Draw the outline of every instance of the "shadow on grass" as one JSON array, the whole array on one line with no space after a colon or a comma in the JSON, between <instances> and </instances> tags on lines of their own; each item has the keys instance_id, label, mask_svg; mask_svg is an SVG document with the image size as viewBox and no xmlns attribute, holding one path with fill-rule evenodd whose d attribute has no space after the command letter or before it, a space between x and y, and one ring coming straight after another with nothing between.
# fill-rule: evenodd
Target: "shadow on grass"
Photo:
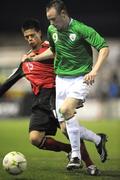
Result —
<instances>
[{"instance_id":1,"label":"shadow on grass","mask_svg":"<svg viewBox=\"0 0 120 180\"><path fill-rule=\"evenodd\" d=\"M105 170L107 171L103 171L101 172L101 176L102 176L106 177L104 176L108 177L112 177L115 178L116 177L117 179L117 176L120 180L120 171L114 171L116 170L112 171L109 171Z\"/></svg>"},{"instance_id":2,"label":"shadow on grass","mask_svg":"<svg viewBox=\"0 0 120 180\"><path fill-rule=\"evenodd\" d=\"M116 171L118 170L114 171L116 170L112 171L108 170L110 171L105 170L107 171L101 171L101 174L97 176L93 176L97 178L95 179L99 178L97 179L103 179L103 178L107 180L107 179L118 180L119 179L120 180L120 171ZM67 176L74 176L78 177L76 176L81 176L81 178L86 176L86 180L88 177L94 177L89 175L88 174L86 171L87 170L82 170L84 169L80 170L68 171L65 172Z\"/></svg>"}]
</instances>

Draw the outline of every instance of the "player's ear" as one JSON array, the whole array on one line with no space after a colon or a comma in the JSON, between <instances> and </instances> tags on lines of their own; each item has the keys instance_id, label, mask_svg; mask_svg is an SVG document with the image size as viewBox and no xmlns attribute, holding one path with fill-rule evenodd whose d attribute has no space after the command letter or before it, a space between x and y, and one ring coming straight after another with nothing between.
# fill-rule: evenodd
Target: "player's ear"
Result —
<instances>
[{"instance_id":1,"label":"player's ear","mask_svg":"<svg viewBox=\"0 0 120 180\"><path fill-rule=\"evenodd\" d=\"M39 32L38 32L40 37L42 38L42 33L40 29Z\"/></svg>"}]
</instances>

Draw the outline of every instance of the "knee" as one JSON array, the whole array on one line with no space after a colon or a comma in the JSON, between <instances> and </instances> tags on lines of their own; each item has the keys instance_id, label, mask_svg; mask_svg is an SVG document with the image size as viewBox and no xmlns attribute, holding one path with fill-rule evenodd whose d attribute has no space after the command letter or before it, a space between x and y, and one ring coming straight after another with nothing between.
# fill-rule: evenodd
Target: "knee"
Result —
<instances>
[{"instance_id":1,"label":"knee","mask_svg":"<svg viewBox=\"0 0 120 180\"><path fill-rule=\"evenodd\" d=\"M71 118L74 114L70 108L68 107L64 107L66 106L62 107L61 106L60 110L59 110L63 118L67 119Z\"/></svg>"},{"instance_id":2,"label":"knee","mask_svg":"<svg viewBox=\"0 0 120 180\"><path fill-rule=\"evenodd\" d=\"M36 135L31 135L29 138L31 144L35 146L39 146L39 145L42 141L43 137L39 137Z\"/></svg>"},{"instance_id":3,"label":"knee","mask_svg":"<svg viewBox=\"0 0 120 180\"><path fill-rule=\"evenodd\" d=\"M32 135L32 137L31 135L29 139L31 144L35 146L36 146L40 143L39 142L37 137Z\"/></svg>"},{"instance_id":4,"label":"knee","mask_svg":"<svg viewBox=\"0 0 120 180\"><path fill-rule=\"evenodd\" d=\"M64 106L59 108L61 109L59 110L61 114L66 115L68 112L69 110L70 109Z\"/></svg>"}]
</instances>

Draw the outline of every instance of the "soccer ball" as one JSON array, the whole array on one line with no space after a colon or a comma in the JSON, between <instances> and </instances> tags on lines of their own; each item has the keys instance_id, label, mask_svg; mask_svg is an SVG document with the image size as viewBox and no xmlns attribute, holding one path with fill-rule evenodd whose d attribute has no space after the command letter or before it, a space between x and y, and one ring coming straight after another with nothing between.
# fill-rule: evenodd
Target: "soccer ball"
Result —
<instances>
[{"instance_id":1,"label":"soccer ball","mask_svg":"<svg viewBox=\"0 0 120 180\"><path fill-rule=\"evenodd\" d=\"M27 167L27 162L25 157L22 153L14 151L7 153L4 158L3 161L3 167L9 174L13 175L17 175L22 173Z\"/></svg>"}]
</instances>

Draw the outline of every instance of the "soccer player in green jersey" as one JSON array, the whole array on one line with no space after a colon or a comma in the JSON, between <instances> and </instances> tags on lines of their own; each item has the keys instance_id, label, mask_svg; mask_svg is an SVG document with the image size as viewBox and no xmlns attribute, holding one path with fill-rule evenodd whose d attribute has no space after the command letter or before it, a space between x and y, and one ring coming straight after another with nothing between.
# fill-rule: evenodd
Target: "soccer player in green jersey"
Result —
<instances>
[{"instance_id":1,"label":"soccer player in green jersey","mask_svg":"<svg viewBox=\"0 0 120 180\"><path fill-rule=\"evenodd\" d=\"M67 9L63 1L59 0L53 0L46 6L46 12L47 18L50 22L50 26L48 28L48 33L49 41L51 46L51 50L55 53L54 66L56 75L56 106L58 118L61 121L65 121L66 126L72 149L71 159L67 166L67 169L71 169L75 167L75 168L80 166L81 154L79 150L80 148L80 143L79 139L80 135L79 123L76 119L76 109L81 106L82 106L86 98L89 93L90 86L94 83L95 78L101 66L107 57L109 52L107 43L104 38L100 36L100 34L96 32L93 28L86 25L81 22L71 18L68 13ZM106 159L106 148L105 150L106 135L101 136L101 147L98 143L98 150L100 155L103 163ZM95 64L93 67L93 61L92 50L91 46L95 48L98 52L98 56Z\"/></svg>"},{"instance_id":2,"label":"soccer player in green jersey","mask_svg":"<svg viewBox=\"0 0 120 180\"><path fill-rule=\"evenodd\" d=\"M71 145L72 149L71 159L67 166L67 169L79 168L81 160L80 146L80 142L79 138L81 137L81 131L79 127L79 123L76 118L76 109L83 106L84 101L85 102L86 98L89 93L90 85L93 85L95 78L103 63L107 57L109 52L108 46L104 38L91 27L86 25L81 22L71 18L68 13L65 5L63 1L59 0L53 0L46 6L46 12L47 18L50 22L50 26L48 28L48 35L51 48L52 52L55 53L54 66L56 75L56 107L58 119L59 119L62 131L64 131L66 124L67 131ZM105 145L106 141L106 135L102 133L97 141L96 146L99 154L103 163L107 158L107 153ZM90 47L94 47L98 52L97 60L93 67L93 61L92 48ZM51 57L51 53L49 49L45 52L47 57ZM41 60L45 59L44 53L38 58Z\"/></svg>"}]
</instances>

